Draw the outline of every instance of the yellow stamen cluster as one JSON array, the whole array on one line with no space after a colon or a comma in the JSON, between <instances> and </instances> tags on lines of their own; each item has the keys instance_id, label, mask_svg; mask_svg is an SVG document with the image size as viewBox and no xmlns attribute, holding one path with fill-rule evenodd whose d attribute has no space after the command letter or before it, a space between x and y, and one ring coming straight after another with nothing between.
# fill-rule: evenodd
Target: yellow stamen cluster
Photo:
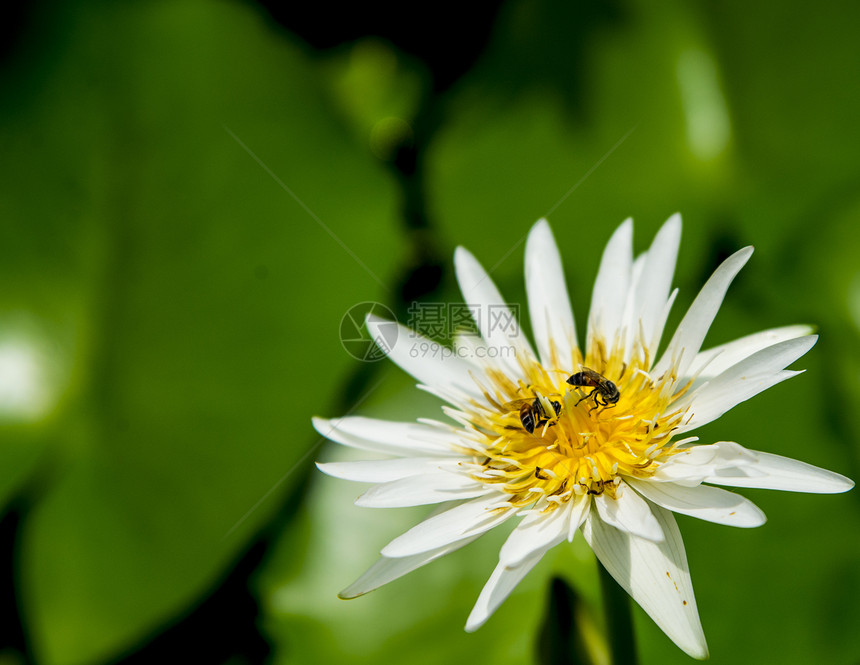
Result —
<instances>
[{"instance_id":1,"label":"yellow stamen cluster","mask_svg":"<svg viewBox=\"0 0 860 665\"><path fill-rule=\"evenodd\" d=\"M645 478L651 476L659 465L676 451L671 441L672 433L685 417L682 410L672 410L671 405L684 391L677 391L676 376L651 377L635 359L626 364L618 360L620 354L610 354L615 362L604 362L588 355L589 367L614 383L621 396L614 406L597 406L591 388L569 386L565 380L580 369L577 357L569 370L548 372L536 360L523 365L527 381L514 382L502 372L493 370L487 372L481 384L487 403L457 414L461 422L466 420L475 438L476 461L482 469L473 475L483 483L500 483L514 506L528 506L543 496L549 504L559 505L583 493L614 495L622 476ZM540 395L561 404L560 414L538 414L547 417L530 433L523 425L519 410Z\"/></svg>"}]
</instances>

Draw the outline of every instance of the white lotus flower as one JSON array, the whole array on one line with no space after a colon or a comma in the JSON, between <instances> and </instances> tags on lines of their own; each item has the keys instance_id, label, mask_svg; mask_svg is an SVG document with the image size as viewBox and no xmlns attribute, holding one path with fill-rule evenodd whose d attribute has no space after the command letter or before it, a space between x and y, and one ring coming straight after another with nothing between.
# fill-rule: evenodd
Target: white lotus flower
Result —
<instances>
[{"instance_id":1,"label":"white lotus flower","mask_svg":"<svg viewBox=\"0 0 860 665\"><path fill-rule=\"evenodd\" d=\"M381 559L340 595L345 598L357 597L463 546L511 518L522 518L500 550L499 562L480 595L465 627L470 632L481 626L549 549L581 532L604 567L680 648L697 659L708 655L675 512L730 526L755 527L765 523L765 514L748 499L714 485L820 493L843 492L854 486L848 478L804 463L724 441L702 446L682 436L762 391L801 372L784 369L816 344L811 327L800 325L766 330L702 352L700 347L732 280L752 255L750 246L737 252L720 265L697 296L659 360L655 357L676 290L670 293L682 224L676 214L661 228L649 250L633 260L631 219L617 229L605 250L593 292L585 350L580 350L557 245L545 220L538 221L527 238L525 276L537 354L516 327L495 325L486 312L508 314L507 307L488 275L470 253L459 247L455 254L457 278L466 303L478 310L479 337L461 337L451 352L397 324L369 317L368 326L376 340L391 339L392 325L399 329L396 342L384 351L427 390L449 403L442 408L451 421L392 422L361 417L313 420L319 433L343 445L393 456L384 460L318 464L330 476L374 484L355 501L362 507L390 507L442 504L432 515L383 547ZM588 384L589 370L610 383Z\"/></svg>"}]
</instances>

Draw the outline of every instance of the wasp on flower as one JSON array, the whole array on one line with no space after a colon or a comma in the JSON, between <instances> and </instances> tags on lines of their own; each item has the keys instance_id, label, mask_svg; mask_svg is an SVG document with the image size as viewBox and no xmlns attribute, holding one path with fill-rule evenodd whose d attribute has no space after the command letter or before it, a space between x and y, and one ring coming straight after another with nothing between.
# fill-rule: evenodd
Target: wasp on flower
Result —
<instances>
[{"instance_id":1,"label":"wasp on flower","mask_svg":"<svg viewBox=\"0 0 860 665\"><path fill-rule=\"evenodd\" d=\"M395 507L446 503L445 507L382 547L380 560L340 595L345 599L359 596L466 545L508 519L521 518L500 550L499 560L466 623L469 632L481 626L549 549L581 532L603 566L679 647L695 658L708 657L684 550L673 512L725 525L750 528L763 524L766 516L750 500L718 486L824 493L843 492L854 485L844 476L794 460L725 441L704 445L686 433L713 421L738 404L800 372L784 369L811 349L817 338L809 326L797 325L765 330L704 351L700 347L730 284L752 254L752 248L741 249L721 264L701 289L659 358L657 352L677 290L670 289L682 232L679 214L665 222L647 252L633 259L631 220L616 229L603 254L593 291L584 349L579 345L559 252L547 222L541 219L528 234L524 274L536 350L517 327L492 326L485 316L475 320L481 335L460 335L454 347L468 352L430 358L409 351L427 340L403 328L387 355L444 403L445 421L394 422L360 417L313 420L318 432L339 444L392 456L386 460L319 464L320 470L335 477L373 484L355 503L362 507ZM456 249L455 270L465 301L483 308L507 308L491 279L468 250ZM370 316L366 323L374 338L387 322ZM488 353L506 347L516 349L514 354Z\"/></svg>"},{"instance_id":2,"label":"wasp on flower","mask_svg":"<svg viewBox=\"0 0 860 665\"><path fill-rule=\"evenodd\" d=\"M535 427L543 427L544 431L541 436L545 435L545 429L555 423L561 415L561 403L555 400L551 400L541 395L537 395L534 399L528 398L507 403L505 407L509 409L514 409L518 411L519 416L522 427L530 434L534 433Z\"/></svg>"},{"instance_id":3,"label":"wasp on flower","mask_svg":"<svg viewBox=\"0 0 860 665\"><path fill-rule=\"evenodd\" d=\"M611 407L616 405L620 397L616 384L602 376L598 372L581 365L581 371L574 374L566 380L569 385L580 387L589 387L594 389L591 392L581 398L577 405L581 402L593 397L595 403L594 408L603 407Z\"/></svg>"}]
</instances>

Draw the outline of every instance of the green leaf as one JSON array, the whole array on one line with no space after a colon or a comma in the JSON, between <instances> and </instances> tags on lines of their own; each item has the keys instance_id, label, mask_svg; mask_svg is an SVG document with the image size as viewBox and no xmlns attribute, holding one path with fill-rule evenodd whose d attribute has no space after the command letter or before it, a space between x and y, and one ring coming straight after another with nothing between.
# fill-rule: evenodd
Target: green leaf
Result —
<instances>
[{"instance_id":1,"label":"green leaf","mask_svg":"<svg viewBox=\"0 0 860 665\"><path fill-rule=\"evenodd\" d=\"M5 147L2 264L0 271L6 308L24 307L45 330L64 370L50 414L50 483L25 525L21 557L24 613L40 663L90 663L127 647L193 604L299 477L316 440L308 416L333 400L338 382L354 361L339 346L338 331L343 312L360 300L385 299L400 247L394 224L392 184L379 165L353 137L330 102L317 66L248 6L190 0L169 3L113 3L60 7L47 31L61 28L65 37L54 54L34 64L22 60L2 84L8 91L15 80L41 80L2 108L0 136Z\"/></svg>"}]
</instances>

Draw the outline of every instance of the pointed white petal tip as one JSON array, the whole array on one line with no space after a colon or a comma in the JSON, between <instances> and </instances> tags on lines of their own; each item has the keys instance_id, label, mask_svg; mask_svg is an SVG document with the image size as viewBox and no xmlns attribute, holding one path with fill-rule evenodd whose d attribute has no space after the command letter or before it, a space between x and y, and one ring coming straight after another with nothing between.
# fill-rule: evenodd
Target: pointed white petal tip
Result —
<instances>
[{"instance_id":1,"label":"pointed white petal tip","mask_svg":"<svg viewBox=\"0 0 860 665\"><path fill-rule=\"evenodd\" d=\"M691 657L697 660L709 660L709 651L707 645L704 640L700 643L696 643L685 646L678 645Z\"/></svg>"},{"instance_id":2,"label":"pointed white petal tip","mask_svg":"<svg viewBox=\"0 0 860 665\"><path fill-rule=\"evenodd\" d=\"M708 657L708 651L697 608L683 544L673 513L654 505L653 512L666 536L663 542L657 543L615 529L593 514L585 521L583 535L604 567L658 625L675 644L693 658L704 659Z\"/></svg>"},{"instance_id":3,"label":"pointed white petal tip","mask_svg":"<svg viewBox=\"0 0 860 665\"><path fill-rule=\"evenodd\" d=\"M322 436L327 437L327 433L331 431L330 420L328 419L316 416L312 416L312 424L315 430Z\"/></svg>"},{"instance_id":4,"label":"pointed white petal tip","mask_svg":"<svg viewBox=\"0 0 860 665\"><path fill-rule=\"evenodd\" d=\"M529 237L541 235L552 237L551 228L549 224L547 219L542 217L534 223L529 232Z\"/></svg>"},{"instance_id":5,"label":"pointed white petal tip","mask_svg":"<svg viewBox=\"0 0 860 665\"><path fill-rule=\"evenodd\" d=\"M720 264L714 274L721 269L730 270L732 274L726 287L726 291L729 285L734 279L734 278L746 265L754 252L754 247L750 245L742 248L732 254ZM725 292L720 301L725 297Z\"/></svg>"},{"instance_id":6,"label":"pointed white petal tip","mask_svg":"<svg viewBox=\"0 0 860 665\"><path fill-rule=\"evenodd\" d=\"M351 600L359 597L364 594L355 594L351 595L346 592L345 589L337 594L337 598L341 600Z\"/></svg>"},{"instance_id":7,"label":"pointed white petal tip","mask_svg":"<svg viewBox=\"0 0 860 665\"><path fill-rule=\"evenodd\" d=\"M518 583L520 577L518 570L505 568L502 574L497 568L482 591L465 624L464 631L472 634L485 625L516 585L515 581L513 585L508 584L508 588L503 590L501 600L490 598L496 590L502 576L513 576Z\"/></svg>"},{"instance_id":8,"label":"pointed white petal tip","mask_svg":"<svg viewBox=\"0 0 860 665\"><path fill-rule=\"evenodd\" d=\"M854 488L854 481L847 477L833 471L831 472L834 476L832 480L833 486L837 488L833 492L833 494L839 494Z\"/></svg>"},{"instance_id":9,"label":"pointed white petal tip","mask_svg":"<svg viewBox=\"0 0 860 665\"><path fill-rule=\"evenodd\" d=\"M465 627L466 632L473 632L482 626L506 600L522 580L539 562L547 551L559 541L546 543L534 551L518 565L510 567L500 561L483 588L470 614Z\"/></svg>"},{"instance_id":10,"label":"pointed white petal tip","mask_svg":"<svg viewBox=\"0 0 860 665\"><path fill-rule=\"evenodd\" d=\"M462 269L462 264L467 263L477 263L477 260L469 250L462 246L456 246L454 253L454 257L455 269Z\"/></svg>"},{"instance_id":11,"label":"pointed white petal tip","mask_svg":"<svg viewBox=\"0 0 860 665\"><path fill-rule=\"evenodd\" d=\"M737 264L733 271L732 280L748 262L754 251L754 247L750 245L736 251L727 258L718 266L717 270L726 265L728 270L733 264Z\"/></svg>"},{"instance_id":12,"label":"pointed white petal tip","mask_svg":"<svg viewBox=\"0 0 860 665\"><path fill-rule=\"evenodd\" d=\"M469 617L464 627L464 631L468 633L472 633L476 631L486 623L490 616L480 617L473 617L474 611Z\"/></svg>"},{"instance_id":13,"label":"pointed white petal tip","mask_svg":"<svg viewBox=\"0 0 860 665\"><path fill-rule=\"evenodd\" d=\"M550 225L545 218L541 218L530 228L527 238L528 243L533 243L539 240L544 240L555 244Z\"/></svg>"}]
</instances>

